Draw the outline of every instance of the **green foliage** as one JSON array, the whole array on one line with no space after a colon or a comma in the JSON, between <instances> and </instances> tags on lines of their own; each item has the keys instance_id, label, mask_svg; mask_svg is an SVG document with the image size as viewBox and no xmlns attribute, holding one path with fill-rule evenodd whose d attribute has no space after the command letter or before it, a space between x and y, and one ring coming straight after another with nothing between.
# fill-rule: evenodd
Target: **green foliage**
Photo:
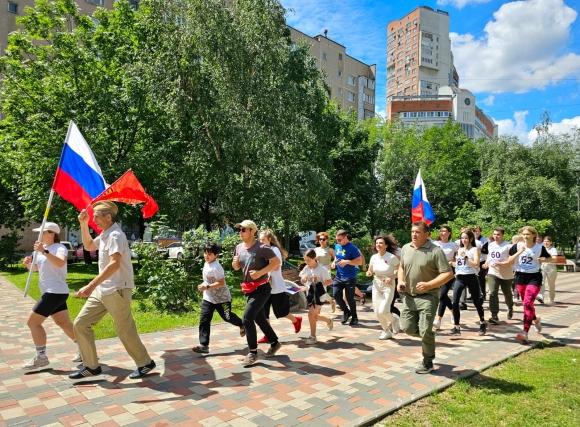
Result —
<instances>
[{"instance_id":1,"label":"green foliage","mask_svg":"<svg viewBox=\"0 0 580 427\"><path fill-rule=\"evenodd\" d=\"M0 243L0 265L3 266L9 264L13 264L19 261L21 257L16 251L16 249L22 236L15 230L1 236Z\"/></svg>"}]
</instances>

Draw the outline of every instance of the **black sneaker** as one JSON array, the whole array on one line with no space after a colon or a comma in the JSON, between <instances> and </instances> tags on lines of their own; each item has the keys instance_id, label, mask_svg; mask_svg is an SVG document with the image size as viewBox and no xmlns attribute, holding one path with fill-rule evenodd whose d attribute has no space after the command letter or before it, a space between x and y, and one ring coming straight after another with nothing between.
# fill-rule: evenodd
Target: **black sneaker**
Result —
<instances>
[{"instance_id":1,"label":"black sneaker","mask_svg":"<svg viewBox=\"0 0 580 427\"><path fill-rule=\"evenodd\" d=\"M537 300L540 304L544 304L544 299L542 297L538 297L536 298Z\"/></svg>"},{"instance_id":2,"label":"black sneaker","mask_svg":"<svg viewBox=\"0 0 580 427\"><path fill-rule=\"evenodd\" d=\"M130 379L137 379L143 377L156 367L155 363L152 359L149 364L142 367L139 367L131 374L129 376Z\"/></svg>"},{"instance_id":3,"label":"black sneaker","mask_svg":"<svg viewBox=\"0 0 580 427\"><path fill-rule=\"evenodd\" d=\"M422 362L417 368L415 371L418 374L427 374L433 371L434 369L433 363L429 362L429 363Z\"/></svg>"},{"instance_id":4,"label":"black sneaker","mask_svg":"<svg viewBox=\"0 0 580 427\"><path fill-rule=\"evenodd\" d=\"M358 324L358 317L352 317L352 318L349 324L350 326L354 326L354 325Z\"/></svg>"},{"instance_id":5,"label":"black sneaker","mask_svg":"<svg viewBox=\"0 0 580 427\"><path fill-rule=\"evenodd\" d=\"M467 310L468 308L466 303L460 303L460 310Z\"/></svg>"},{"instance_id":6,"label":"black sneaker","mask_svg":"<svg viewBox=\"0 0 580 427\"><path fill-rule=\"evenodd\" d=\"M193 348L192 349L193 352L203 354L208 354L209 352L209 347L199 345Z\"/></svg>"},{"instance_id":7,"label":"black sneaker","mask_svg":"<svg viewBox=\"0 0 580 427\"><path fill-rule=\"evenodd\" d=\"M82 369L75 373L69 375L70 380L71 379L81 379L89 377L96 376L102 374L102 370L100 366L94 369L92 369L87 367L83 367Z\"/></svg>"},{"instance_id":8,"label":"black sneaker","mask_svg":"<svg viewBox=\"0 0 580 427\"><path fill-rule=\"evenodd\" d=\"M499 324L499 318L497 316L494 316L490 317L488 321L489 321L490 324Z\"/></svg>"},{"instance_id":9,"label":"black sneaker","mask_svg":"<svg viewBox=\"0 0 580 427\"><path fill-rule=\"evenodd\" d=\"M507 315L507 319L510 320L513 318L513 308L514 307L510 308L509 307Z\"/></svg>"},{"instance_id":10,"label":"black sneaker","mask_svg":"<svg viewBox=\"0 0 580 427\"><path fill-rule=\"evenodd\" d=\"M447 335L452 336L456 336L461 335L460 328L456 326L454 326L448 333Z\"/></svg>"},{"instance_id":11,"label":"black sneaker","mask_svg":"<svg viewBox=\"0 0 580 427\"><path fill-rule=\"evenodd\" d=\"M485 335L486 333L487 324L485 322L480 324L480 329L478 334L481 336Z\"/></svg>"},{"instance_id":12,"label":"black sneaker","mask_svg":"<svg viewBox=\"0 0 580 427\"><path fill-rule=\"evenodd\" d=\"M349 319L351 316L351 314L345 312L342 317L342 319L341 323L344 325L348 323Z\"/></svg>"}]
</instances>

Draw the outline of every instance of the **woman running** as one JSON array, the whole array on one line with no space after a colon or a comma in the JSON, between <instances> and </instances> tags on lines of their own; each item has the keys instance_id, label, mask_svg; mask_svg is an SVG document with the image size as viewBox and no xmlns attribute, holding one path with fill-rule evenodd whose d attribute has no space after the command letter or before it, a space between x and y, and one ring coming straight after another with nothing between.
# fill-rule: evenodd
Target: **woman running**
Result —
<instances>
[{"instance_id":1,"label":"woman running","mask_svg":"<svg viewBox=\"0 0 580 427\"><path fill-rule=\"evenodd\" d=\"M432 243L442 249L450 265L454 264L456 255L459 247L455 242L451 241L452 235L452 229L447 225L442 225L439 230L439 239ZM433 326L436 330L440 329L442 319L446 309L452 310L453 308L452 302L448 295L449 291L452 290L455 282L455 277L454 277L440 288L440 302L439 302L437 318L433 321Z\"/></svg>"},{"instance_id":2,"label":"woman running","mask_svg":"<svg viewBox=\"0 0 580 427\"><path fill-rule=\"evenodd\" d=\"M320 232L316 234L316 239L315 243L321 245L313 250L315 250L318 262L322 267L326 268L329 273L331 273L331 268L330 266L334 257L334 249L329 246L330 239L328 234L325 232ZM331 312L334 313L336 309L336 304L335 300L331 296L327 294L327 298L331 305Z\"/></svg>"},{"instance_id":3,"label":"woman running","mask_svg":"<svg viewBox=\"0 0 580 427\"><path fill-rule=\"evenodd\" d=\"M280 267L276 270L270 273L270 281L272 288L270 296L264 306L265 316L269 324L269 316L271 306L277 319L282 318L286 318L291 321L294 327L295 333L301 332L302 316L295 316L290 313L290 306L289 297L285 290L287 290L282 273L282 266L283 260L287 258L288 254L280 244L277 238L271 230L268 229L261 232L259 237L260 243L270 246L280 261ZM257 343L269 343L268 338L264 335Z\"/></svg>"},{"instance_id":4,"label":"woman running","mask_svg":"<svg viewBox=\"0 0 580 427\"><path fill-rule=\"evenodd\" d=\"M484 313L480 293L478 275L481 253L480 249L476 247L474 233L470 230L466 230L461 233L460 244L455 261L455 269L456 277L453 296L453 305L454 327L447 335L460 335L460 301L461 295L465 288L468 288L471 294L473 303L477 310L480 320L480 326L479 335L485 335L487 325L484 318Z\"/></svg>"},{"instance_id":5,"label":"woman running","mask_svg":"<svg viewBox=\"0 0 580 427\"><path fill-rule=\"evenodd\" d=\"M505 264L512 264L517 261L514 279L518 293L522 301L524 310L523 331L517 334L516 338L523 343L528 343L528 332L533 323L536 331L540 333L542 329L541 320L535 313L534 302L539 292L542 285L542 274L540 270L543 263L554 263L555 260L542 244L536 244L536 238L538 234L534 227L529 226L525 226L520 229L520 234L523 238L523 242L518 243L510 248L510 256Z\"/></svg>"},{"instance_id":6,"label":"woman running","mask_svg":"<svg viewBox=\"0 0 580 427\"><path fill-rule=\"evenodd\" d=\"M46 222L41 241L36 241L33 249L37 252L36 263L32 265L32 256L25 257L23 263L29 270L39 271L39 287L42 295L33 308L26 323L30 329L33 341L36 347L36 355L29 361L22 365L22 369L33 370L46 366L50 363L46 354L46 345L47 339L46 332L42 325L49 315L54 321L65 333L70 339L75 340L72 323L70 319L66 302L69 296L69 289L66 282L67 270L67 248L60 243L60 227L52 222ZM32 231L39 232L41 228L37 228ZM72 361L78 361L78 356Z\"/></svg>"},{"instance_id":7,"label":"woman running","mask_svg":"<svg viewBox=\"0 0 580 427\"><path fill-rule=\"evenodd\" d=\"M547 283L549 292L549 302L553 304L555 297L555 284L558 272L556 266L552 263L542 263L542 287L538 296L542 304L544 301L544 290ZM558 251L553 246L553 239L549 236L545 236L543 240L543 244L547 251L553 258L558 256Z\"/></svg>"},{"instance_id":8,"label":"woman running","mask_svg":"<svg viewBox=\"0 0 580 427\"><path fill-rule=\"evenodd\" d=\"M392 314L390 310L394 295L395 283L395 279L397 268L400 263L396 255L396 246L393 240L386 236L378 236L374 238L375 254L371 257L366 275L370 277L374 275L373 281L372 296L373 309L383 329L378 339L383 340L392 338L393 334L398 334L400 327L399 316ZM388 329L390 324L392 332Z\"/></svg>"}]
</instances>

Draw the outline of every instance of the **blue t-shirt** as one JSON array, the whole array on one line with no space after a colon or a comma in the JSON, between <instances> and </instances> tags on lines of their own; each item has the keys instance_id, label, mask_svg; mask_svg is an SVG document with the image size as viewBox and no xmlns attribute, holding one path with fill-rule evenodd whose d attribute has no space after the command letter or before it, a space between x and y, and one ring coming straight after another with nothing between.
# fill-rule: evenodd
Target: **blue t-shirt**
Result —
<instances>
[{"instance_id":1,"label":"blue t-shirt","mask_svg":"<svg viewBox=\"0 0 580 427\"><path fill-rule=\"evenodd\" d=\"M356 278L358 273L358 266L347 265L341 268L338 264L338 260L353 260L361 256L360 252L357 247L350 242L349 242L344 246L339 245L341 244L336 244L334 249L336 258L337 259L336 263L337 273L336 277L341 278Z\"/></svg>"}]
</instances>

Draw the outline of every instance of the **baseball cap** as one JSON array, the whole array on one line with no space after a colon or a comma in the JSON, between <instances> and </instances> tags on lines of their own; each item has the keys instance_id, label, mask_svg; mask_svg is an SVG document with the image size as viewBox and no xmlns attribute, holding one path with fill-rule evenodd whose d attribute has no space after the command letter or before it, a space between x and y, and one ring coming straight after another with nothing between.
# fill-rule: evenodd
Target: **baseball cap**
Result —
<instances>
[{"instance_id":1,"label":"baseball cap","mask_svg":"<svg viewBox=\"0 0 580 427\"><path fill-rule=\"evenodd\" d=\"M118 207L114 202L108 201L98 201L92 206L93 210L94 211L98 211L103 210L107 211L112 212L115 214L119 213L118 212Z\"/></svg>"},{"instance_id":2,"label":"baseball cap","mask_svg":"<svg viewBox=\"0 0 580 427\"><path fill-rule=\"evenodd\" d=\"M257 230L257 226L256 225L253 221L249 220L245 220L235 225L235 228L241 228L246 227L255 230Z\"/></svg>"},{"instance_id":3,"label":"baseball cap","mask_svg":"<svg viewBox=\"0 0 580 427\"><path fill-rule=\"evenodd\" d=\"M60 232L60 228L56 223L52 222L46 222L44 227L44 231L51 231L57 234L61 233ZM34 232L39 232L41 228L42 227L39 227L32 230Z\"/></svg>"}]
</instances>

